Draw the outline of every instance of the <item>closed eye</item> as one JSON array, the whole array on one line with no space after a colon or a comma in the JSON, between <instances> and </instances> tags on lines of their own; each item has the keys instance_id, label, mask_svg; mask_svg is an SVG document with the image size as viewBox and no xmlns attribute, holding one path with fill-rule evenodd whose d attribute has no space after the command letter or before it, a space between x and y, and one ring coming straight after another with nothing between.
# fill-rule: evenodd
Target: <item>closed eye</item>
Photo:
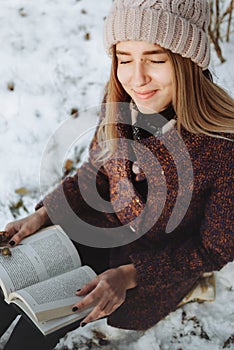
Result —
<instances>
[{"instance_id":1,"label":"closed eye","mask_svg":"<svg viewBox=\"0 0 234 350\"><path fill-rule=\"evenodd\" d=\"M162 64L166 62L167 61L155 61L151 60L152 63L158 64Z\"/></svg>"},{"instance_id":2,"label":"closed eye","mask_svg":"<svg viewBox=\"0 0 234 350\"><path fill-rule=\"evenodd\" d=\"M127 64L131 62L132 61L121 61L118 63L123 64Z\"/></svg>"},{"instance_id":3,"label":"closed eye","mask_svg":"<svg viewBox=\"0 0 234 350\"><path fill-rule=\"evenodd\" d=\"M150 62L154 64L162 64L166 62L167 61L157 61L151 60ZM120 61L119 64L126 64L131 63L131 61Z\"/></svg>"}]
</instances>

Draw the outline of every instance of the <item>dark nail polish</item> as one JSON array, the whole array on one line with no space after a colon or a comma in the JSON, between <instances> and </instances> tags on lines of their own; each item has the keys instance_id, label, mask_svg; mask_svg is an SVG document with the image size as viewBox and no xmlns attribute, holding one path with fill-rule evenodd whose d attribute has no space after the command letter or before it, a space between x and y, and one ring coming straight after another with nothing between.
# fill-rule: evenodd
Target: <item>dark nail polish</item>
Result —
<instances>
[{"instance_id":1,"label":"dark nail polish","mask_svg":"<svg viewBox=\"0 0 234 350\"><path fill-rule=\"evenodd\" d=\"M83 322L81 323L81 327L83 327L87 325L87 323Z\"/></svg>"},{"instance_id":2,"label":"dark nail polish","mask_svg":"<svg viewBox=\"0 0 234 350\"><path fill-rule=\"evenodd\" d=\"M9 245L13 247L15 245L15 241L11 240L9 243Z\"/></svg>"},{"instance_id":3,"label":"dark nail polish","mask_svg":"<svg viewBox=\"0 0 234 350\"><path fill-rule=\"evenodd\" d=\"M76 307L75 305L72 309L73 312L77 311L78 309L77 305Z\"/></svg>"},{"instance_id":4,"label":"dark nail polish","mask_svg":"<svg viewBox=\"0 0 234 350\"><path fill-rule=\"evenodd\" d=\"M81 289L78 289L77 292L81 291Z\"/></svg>"}]
</instances>

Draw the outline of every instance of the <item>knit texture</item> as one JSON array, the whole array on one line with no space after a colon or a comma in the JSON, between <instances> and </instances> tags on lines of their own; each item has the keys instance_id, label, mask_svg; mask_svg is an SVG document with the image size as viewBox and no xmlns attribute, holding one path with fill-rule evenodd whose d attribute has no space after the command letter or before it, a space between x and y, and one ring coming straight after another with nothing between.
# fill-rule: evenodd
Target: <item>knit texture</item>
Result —
<instances>
[{"instance_id":1,"label":"knit texture","mask_svg":"<svg viewBox=\"0 0 234 350\"><path fill-rule=\"evenodd\" d=\"M202 274L208 271L219 270L226 264L234 259L233 218L233 189L234 183L233 142L204 135L195 135L182 128L182 137L190 156L194 174L194 180L193 193L189 207L183 219L179 225L173 232L166 234L165 229L174 207L178 193L178 179L175 165L168 151L165 147L162 139L152 136L138 142L146 146L159 161L164 172L168 188L166 202L160 217L146 234L132 243L119 247L111 249L110 266L114 267L133 262L137 271L137 287L127 291L126 301L108 317L108 323L115 327L140 330L149 328L177 308L178 303L184 298ZM93 225L107 228L107 234L112 234L108 228L130 223L139 216L145 205L133 174L131 162L120 158L116 162L108 161L106 167L108 174L101 172L97 173L90 160L82 165L75 176L66 178L55 190L44 198L43 203L38 204L37 209L44 204L56 224L60 224L69 235L70 219L69 214L61 208L62 196L63 192L75 213L85 221ZM90 193L90 182L95 178L98 191L101 197L116 204L120 203L121 211L114 213L106 213L101 205L96 210L88 206L81 195L78 184L78 176L86 187L86 191ZM160 191L161 185L161 180L147 155L141 154L137 159L140 168L144 169L145 163L149 172L148 178L150 182L155 182ZM150 211L142 219L147 224L155 214L160 198L156 193L150 200L149 207ZM120 138L131 138L130 128L122 124L119 128ZM168 145L173 145L175 141L175 130L170 130L165 136ZM123 207L122 202L124 197L131 191L131 181L134 186L132 200ZM123 180L126 186L123 192L117 190L118 183ZM76 227L78 241L80 232L86 235L85 227ZM96 136L91 145L92 151L98 148ZM226 136L233 139L233 135L226 134ZM183 162L183 148L180 153ZM188 176L185 167L184 176ZM94 227L93 235L97 235ZM180 189L186 192L187 188Z\"/></svg>"},{"instance_id":2,"label":"knit texture","mask_svg":"<svg viewBox=\"0 0 234 350\"><path fill-rule=\"evenodd\" d=\"M209 5L208 1L204 0L115 0L105 23L104 38L104 44L109 55L112 55L112 46L121 41L148 41L146 42L157 44L166 49L170 49L174 53L179 54L192 60L204 69L208 67L210 59L210 45L208 35L208 28L210 16Z\"/></svg>"}]
</instances>

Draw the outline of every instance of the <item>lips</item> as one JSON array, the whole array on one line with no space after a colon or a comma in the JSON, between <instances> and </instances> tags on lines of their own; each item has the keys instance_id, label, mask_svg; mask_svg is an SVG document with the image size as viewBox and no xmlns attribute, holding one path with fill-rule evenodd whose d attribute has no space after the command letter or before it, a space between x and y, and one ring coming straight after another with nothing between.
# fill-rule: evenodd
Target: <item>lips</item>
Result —
<instances>
[{"instance_id":1,"label":"lips","mask_svg":"<svg viewBox=\"0 0 234 350\"><path fill-rule=\"evenodd\" d=\"M154 90L142 92L140 92L133 90L134 93L136 97L142 100L146 100L151 98L152 97L156 94L158 90Z\"/></svg>"}]
</instances>

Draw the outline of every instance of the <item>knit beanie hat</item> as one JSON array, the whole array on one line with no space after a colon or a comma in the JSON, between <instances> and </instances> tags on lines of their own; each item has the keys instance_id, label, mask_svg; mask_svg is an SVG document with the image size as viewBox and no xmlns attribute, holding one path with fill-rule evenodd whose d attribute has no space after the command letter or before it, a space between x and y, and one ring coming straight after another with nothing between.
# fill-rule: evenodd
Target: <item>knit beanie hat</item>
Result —
<instances>
[{"instance_id":1,"label":"knit beanie hat","mask_svg":"<svg viewBox=\"0 0 234 350\"><path fill-rule=\"evenodd\" d=\"M145 41L159 45L164 48L185 57L189 58L204 69L208 68L210 57L210 45L208 35L208 28L210 16L209 6L209 2L205 0L115 0L105 22L104 43L108 54L112 56L112 46L121 41Z\"/></svg>"}]
</instances>

